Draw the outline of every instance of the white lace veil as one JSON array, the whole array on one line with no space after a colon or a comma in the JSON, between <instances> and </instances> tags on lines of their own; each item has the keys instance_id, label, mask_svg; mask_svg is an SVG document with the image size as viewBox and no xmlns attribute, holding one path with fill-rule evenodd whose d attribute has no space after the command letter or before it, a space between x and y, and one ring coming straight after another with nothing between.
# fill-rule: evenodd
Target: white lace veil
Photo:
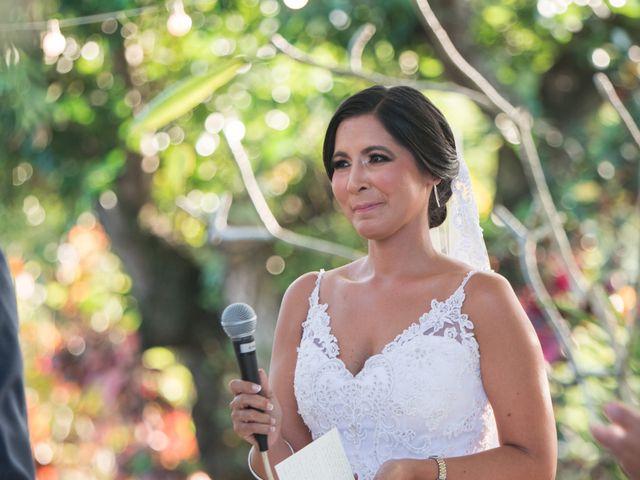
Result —
<instances>
[{"instance_id":1,"label":"white lace veil","mask_svg":"<svg viewBox=\"0 0 640 480\"><path fill-rule=\"evenodd\" d=\"M430 230L432 242L437 250L448 256L468 264L475 269L482 271L487 271L491 270L487 251L479 221L479 214L473 193L469 171L461 153L461 148L458 148L459 170L458 176L452 182L452 195L447 204L447 217L443 224Z\"/></svg>"}]
</instances>

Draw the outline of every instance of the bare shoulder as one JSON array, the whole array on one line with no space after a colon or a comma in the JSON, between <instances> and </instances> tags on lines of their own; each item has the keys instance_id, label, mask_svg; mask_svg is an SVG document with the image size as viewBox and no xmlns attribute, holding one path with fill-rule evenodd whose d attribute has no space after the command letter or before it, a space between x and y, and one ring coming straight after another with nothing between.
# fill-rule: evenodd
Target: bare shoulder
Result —
<instances>
[{"instance_id":1,"label":"bare shoulder","mask_svg":"<svg viewBox=\"0 0 640 480\"><path fill-rule=\"evenodd\" d=\"M308 299L315 287L319 273L320 272L309 272L302 275L292 282L287 289L284 295L284 301L292 301L299 302L297 301Z\"/></svg>"},{"instance_id":2,"label":"bare shoulder","mask_svg":"<svg viewBox=\"0 0 640 480\"><path fill-rule=\"evenodd\" d=\"M288 358L293 362L295 357L295 346L297 346L302 336L302 325L307 316L309 307L309 298L315 286L315 283L318 276L318 272L310 272L301 276L289 285L284 295L281 303L275 330L273 347L272 352L272 368L275 363Z\"/></svg>"},{"instance_id":3,"label":"bare shoulder","mask_svg":"<svg viewBox=\"0 0 640 480\"><path fill-rule=\"evenodd\" d=\"M510 283L505 277L494 272L477 272L469 281L465 289L466 297L463 309L474 323L476 336L481 346L485 344L499 342L504 344L505 340L514 340L513 346L524 343L538 345L537 336Z\"/></svg>"},{"instance_id":4,"label":"bare shoulder","mask_svg":"<svg viewBox=\"0 0 640 480\"><path fill-rule=\"evenodd\" d=\"M299 277L290 284L283 297L278 320L278 324L285 322L292 326L289 322L296 322L299 326L306 316L309 305L309 298L315 287L319 272L308 272Z\"/></svg>"},{"instance_id":5,"label":"bare shoulder","mask_svg":"<svg viewBox=\"0 0 640 480\"><path fill-rule=\"evenodd\" d=\"M509 300L516 296L511 285L507 279L501 275L492 271L479 271L472 276L465 288L467 295L467 302L469 306L477 304L484 304L502 300Z\"/></svg>"},{"instance_id":6,"label":"bare shoulder","mask_svg":"<svg viewBox=\"0 0 640 480\"><path fill-rule=\"evenodd\" d=\"M345 282L347 283L360 281L362 276L361 269L364 258L362 258L329 270L325 271L322 278L322 285L320 288L323 293L332 292L337 288L338 290ZM313 272L314 280L317 279L317 273ZM323 297L322 292L320 297Z\"/></svg>"},{"instance_id":7,"label":"bare shoulder","mask_svg":"<svg viewBox=\"0 0 640 480\"><path fill-rule=\"evenodd\" d=\"M303 274L291 283L285 292L282 300L275 333L285 337L299 337L303 323L307 316L310 304L310 297L317 284L320 272L314 271ZM323 284L330 287L335 283L337 279L343 278L352 264L348 264L325 272L323 279Z\"/></svg>"}]
</instances>

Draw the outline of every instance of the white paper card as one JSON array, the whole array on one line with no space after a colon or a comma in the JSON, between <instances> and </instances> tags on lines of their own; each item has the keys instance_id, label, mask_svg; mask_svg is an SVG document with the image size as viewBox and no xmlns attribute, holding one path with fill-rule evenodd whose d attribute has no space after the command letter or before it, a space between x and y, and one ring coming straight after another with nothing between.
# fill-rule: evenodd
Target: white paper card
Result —
<instances>
[{"instance_id":1,"label":"white paper card","mask_svg":"<svg viewBox=\"0 0 640 480\"><path fill-rule=\"evenodd\" d=\"M280 480L354 480L354 476L342 444L338 430L334 428L291 456L279 463L275 468Z\"/></svg>"}]
</instances>

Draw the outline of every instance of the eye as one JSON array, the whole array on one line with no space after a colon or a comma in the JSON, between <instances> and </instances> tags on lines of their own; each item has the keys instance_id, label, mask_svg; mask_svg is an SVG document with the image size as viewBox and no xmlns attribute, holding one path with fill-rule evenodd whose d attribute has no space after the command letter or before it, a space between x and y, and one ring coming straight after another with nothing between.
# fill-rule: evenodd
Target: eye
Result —
<instances>
[{"instance_id":1,"label":"eye","mask_svg":"<svg viewBox=\"0 0 640 480\"><path fill-rule=\"evenodd\" d=\"M334 159L332 162L332 166L334 170L338 170L346 168L350 165L348 161L344 159L341 159L337 158L339 159Z\"/></svg>"},{"instance_id":2,"label":"eye","mask_svg":"<svg viewBox=\"0 0 640 480\"><path fill-rule=\"evenodd\" d=\"M369 163L373 164L380 163L385 163L390 161L391 159L387 156L383 154L377 153L371 153L369 157Z\"/></svg>"}]
</instances>

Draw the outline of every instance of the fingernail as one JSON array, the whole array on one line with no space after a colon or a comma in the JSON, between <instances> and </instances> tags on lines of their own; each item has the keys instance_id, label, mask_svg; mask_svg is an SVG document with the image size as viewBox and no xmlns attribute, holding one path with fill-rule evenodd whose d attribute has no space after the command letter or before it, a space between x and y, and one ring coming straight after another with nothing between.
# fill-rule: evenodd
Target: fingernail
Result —
<instances>
[{"instance_id":1,"label":"fingernail","mask_svg":"<svg viewBox=\"0 0 640 480\"><path fill-rule=\"evenodd\" d=\"M256 384L252 385L252 390L257 393L258 392L260 391L262 387L259 385Z\"/></svg>"},{"instance_id":2,"label":"fingernail","mask_svg":"<svg viewBox=\"0 0 640 480\"><path fill-rule=\"evenodd\" d=\"M276 420L275 418L271 418L271 424L274 425L276 424Z\"/></svg>"},{"instance_id":3,"label":"fingernail","mask_svg":"<svg viewBox=\"0 0 640 480\"><path fill-rule=\"evenodd\" d=\"M271 432L275 432L276 429L275 426L271 426L270 429Z\"/></svg>"},{"instance_id":4,"label":"fingernail","mask_svg":"<svg viewBox=\"0 0 640 480\"><path fill-rule=\"evenodd\" d=\"M274 409L274 405L272 403L268 403L267 405L267 409L268 411L272 411Z\"/></svg>"}]
</instances>

